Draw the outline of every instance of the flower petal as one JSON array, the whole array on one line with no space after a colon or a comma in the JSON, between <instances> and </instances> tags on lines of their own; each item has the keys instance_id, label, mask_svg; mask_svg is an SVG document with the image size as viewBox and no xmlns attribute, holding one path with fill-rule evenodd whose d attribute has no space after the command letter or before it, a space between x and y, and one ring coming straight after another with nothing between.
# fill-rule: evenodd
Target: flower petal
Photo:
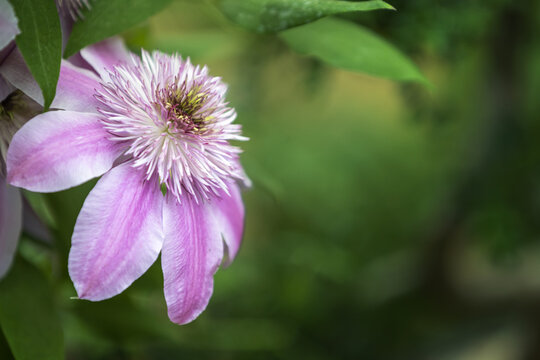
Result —
<instances>
[{"instance_id":1,"label":"flower petal","mask_svg":"<svg viewBox=\"0 0 540 360\"><path fill-rule=\"evenodd\" d=\"M77 67L67 61L62 60L56 95L51 105L51 108L61 109L85 112L95 112L98 106L103 107L100 102L95 99L94 94L96 88L101 87L98 76L87 70ZM39 86L31 74L19 50L15 48L5 60L0 68L0 74L13 85L41 105L43 105L43 98L41 90Z\"/></svg>"},{"instance_id":2,"label":"flower petal","mask_svg":"<svg viewBox=\"0 0 540 360\"><path fill-rule=\"evenodd\" d=\"M227 257L224 262L224 266L228 266L234 259L239 250L241 244L244 228L244 218L245 212L240 190L238 185L234 184L229 186L229 195L222 192L220 199L213 199L215 208L214 213L225 242L227 249Z\"/></svg>"},{"instance_id":3,"label":"flower petal","mask_svg":"<svg viewBox=\"0 0 540 360\"><path fill-rule=\"evenodd\" d=\"M13 10L11 6L7 0L0 0L0 50L4 48L8 43L14 39L16 35L20 33L17 25L18 21Z\"/></svg>"},{"instance_id":4,"label":"flower petal","mask_svg":"<svg viewBox=\"0 0 540 360\"><path fill-rule=\"evenodd\" d=\"M7 184L4 177L0 175L0 278L4 276L10 267L13 260L21 230L22 210L22 204L20 194L18 189L12 187Z\"/></svg>"},{"instance_id":5,"label":"flower petal","mask_svg":"<svg viewBox=\"0 0 540 360\"><path fill-rule=\"evenodd\" d=\"M23 126L14 136L8 150L7 159L8 182L13 185L37 192L54 192L78 185L103 174L112 167L114 160L122 153L122 145L108 140L109 135L102 125L98 114L81 113L66 111L51 111L35 117Z\"/></svg>"},{"instance_id":6,"label":"flower petal","mask_svg":"<svg viewBox=\"0 0 540 360\"><path fill-rule=\"evenodd\" d=\"M58 82L56 95L51 107L52 108L86 112L96 112L98 107L104 107L94 96L96 88L101 87L99 78L92 73L91 71L77 67L67 61L63 60L61 65L59 81Z\"/></svg>"},{"instance_id":7,"label":"flower petal","mask_svg":"<svg viewBox=\"0 0 540 360\"><path fill-rule=\"evenodd\" d=\"M123 63L131 63L130 53L126 47L123 41L120 37L113 37L89 46L80 51L81 56L91 65L104 81L110 81L109 70L110 72L114 66Z\"/></svg>"},{"instance_id":8,"label":"flower petal","mask_svg":"<svg viewBox=\"0 0 540 360\"><path fill-rule=\"evenodd\" d=\"M62 52L64 52L66 46L74 24L75 21L72 15L61 6L62 0L56 1L56 5L59 17L62 35ZM64 0L64 4L70 2Z\"/></svg>"},{"instance_id":9,"label":"flower petal","mask_svg":"<svg viewBox=\"0 0 540 360\"><path fill-rule=\"evenodd\" d=\"M17 89L10 84L10 83L5 80L4 80L2 76L0 76L0 102L1 102L7 98L12 92L16 90Z\"/></svg>"},{"instance_id":10,"label":"flower petal","mask_svg":"<svg viewBox=\"0 0 540 360\"><path fill-rule=\"evenodd\" d=\"M183 324L193 321L206 307L213 292L213 276L220 264L223 254L223 242L213 213L213 209L210 203L198 204L188 196L184 197L180 205L173 196L169 196L164 205L163 217L165 236L162 252L162 265L164 276L164 289L168 310L169 317L174 323Z\"/></svg>"},{"instance_id":11,"label":"flower petal","mask_svg":"<svg viewBox=\"0 0 540 360\"><path fill-rule=\"evenodd\" d=\"M161 249L164 237L163 233L162 210L163 196L156 181L146 181L143 175L127 162L116 167L103 176L88 196L77 219L72 239L72 246L69 257L69 273L80 298L97 301L115 296L124 290L147 270L157 258Z\"/></svg>"},{"instance_id":12,"label":"flower petal","mask_svg":"<svg viewBox=\"0 0 540 360\"><path fill-rule=\"evenodd\" d=\"M0 67L0 74L10 83L17 88L23 91L27 95L38 103L43 104L43 99L40 87L39 86L33 77L25 62L23 57L18 48L14 48L4 60Z\"/></svg>"}]
</instances>

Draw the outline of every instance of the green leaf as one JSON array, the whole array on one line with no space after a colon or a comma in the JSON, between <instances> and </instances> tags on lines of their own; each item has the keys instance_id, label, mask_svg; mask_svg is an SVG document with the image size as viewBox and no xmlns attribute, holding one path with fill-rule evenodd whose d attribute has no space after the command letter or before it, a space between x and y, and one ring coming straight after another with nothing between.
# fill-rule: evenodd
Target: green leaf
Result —
<instances>
[{"instance_id":1,"label":"green leaf","mask_svg":"<svg viewBox=\"0 0 540 360\"><path fill-rule=\"evenodd\" d=\"M46 110L52 102L56 92L56 87L59 75L62 51L62 37L60 24L55 2L48 0L10 0L19 21L18 25L21 32L16 38L16 43L24 58L27 65L42 91L44 100L44 106Z\"/></svg>"},{"instance_id":2,"label":"green leaf","mask_svg":"<svg viewBox=\"0 0 540 360\"><path fill-rule=\"evenodd\" d=\"M84 47L100 41L124 31L145 20L162 9L172 1L170 0L101 0L91 2L91 9L83 11L83 19L75 23L64 53L66 57L71 56Z\"/></svg>"},{"instance_id":3,"label":"green leaf","mask_svg":"<svg viewBox=\"0 0 540 360\"><path fill-rule=\"evenodd\" d=\"M369 30L365 28L347 21L339 19L328 18L320 20L314 23L282 32L280 36L287 42L289 46L300 53L313 56L333 66L344 69L390 79L402 81L417 81L427 84L428 82L411 60L404 55L396 48L385 40Z\"/></svg>"},{"instance_id":4,"label":"green leaf","mask_svg":"<svg viewBox=\"0 0 540 360\"><path fill-rule=\"evenodd\" d=\"M53 294L48 281L39 270L21 258L17 258L10 272L0 283L0 325L16 360L33 360L37 359L48 360L64 359L63 340L63 335L59 317L54 305Z\"/></svg>"},{"instance_id":5,"label":"green leaf","mask_svg":"<svg viewBox=\"0 0 540 360\"><path fill-rule=\"evenodd\" d=\"M260 33L271 33L311 22L326 16L349 12L362 11L368 11L380 9L394 9L392 6L380 0L355 2L328 0L220 0L220 7L224 14L234 22L244 27Z\"/></svg>"},{"instance_id":6,"label":"green leaf","mask_svg":"<svg viewBox=\"0 0 540 360\"><path fill-rule=\"evenodd\" d=\"M44 195L45 194L35 193L26 190L22 190L25 198L28 202L33 211L37 214L40 220L44 222L47 226L52 227L56 227L56 222L50 205L47 199Z\"/></svg>"}]
</instances>

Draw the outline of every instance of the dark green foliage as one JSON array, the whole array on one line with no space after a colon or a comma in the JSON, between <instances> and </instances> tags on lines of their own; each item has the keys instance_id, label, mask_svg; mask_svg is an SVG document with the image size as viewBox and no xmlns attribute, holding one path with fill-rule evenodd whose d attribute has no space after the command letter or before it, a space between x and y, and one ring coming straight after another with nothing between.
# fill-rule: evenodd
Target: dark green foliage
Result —
<instances>
[{"instance_id":1,"label":"dark green foliage","mask_svg":"<svg viewBox=\"0 0 540 360\"><path fill-rule=\"evenodd\" d=\"M117 0L113 1L101 0L91 2L91 9L83 12L84 16L82 20L75 23L64 53L67 58L86 46L102 40L124 31L138 24L163 9L172 0Z\"/></svg>"},{"instance_id":2,"label":"dark green foliage","mask_svg":"<svg viewBox=\"0 0 540 360\"><path fill-rule=\"evenodd\" d=\"M285 31L280 35L290 47L300 53L314 56L333 66L353 71L362 72L371 75L396 80L426 82L425 78L411 61L393 46L369 30L360 26L347 21L336 19L323 19L311 24Z\"/></svg>"},{"instance_id":3,"label":"dark green foliage","mask_svg":"<svg viewBox=\"0 0 540 360\"><path fill-rule=\"evenodd\" d=\"M18 25L21 33L16 38L16 43L24 58L32 74L40 86L43 94L45 109L53 102L56 91L56 85L59 77L62 47L61 29L56 7L54 1L34 0L10 0L19 21Z\"/></svg>"},{"instance_id":4,"label":"dark green foliage","mask_svg":"<svg viewBox=\"0 0 540 360\"><path fill-rule=\"evenodd\" d=\"M59 315L56 308L53 290L49 281L41 272L22 258L18 258L7 277L0 282L0 325L13 354L17 360L33 360L37 359L50 360L60 360L64 358L63 335Z\"/></svg>"},{"instance_id":5,"label":"dark green foliage","mask_svg":"<svg viewBox=\"0 0 540 360\"><path fill-rule=\"evenodd\" d=\"M327 0L219 0L219 5L222 10L231 20L248 29L261 33L270 33L305 24L321 18L327 16L350 12L379 10L380 9L394 9L392 6L380 0L354 2Z\"/></svg>"}]
</instances>

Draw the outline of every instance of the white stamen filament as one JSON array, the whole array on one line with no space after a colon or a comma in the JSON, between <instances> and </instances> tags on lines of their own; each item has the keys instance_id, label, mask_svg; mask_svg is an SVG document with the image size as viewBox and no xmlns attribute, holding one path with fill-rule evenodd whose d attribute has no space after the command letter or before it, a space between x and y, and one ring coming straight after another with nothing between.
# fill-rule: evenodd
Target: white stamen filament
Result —
<instances>
[{"instance_id":1,"label":"white stamen filament","mask_svg":"<svg viewBox=\"0 0 540 360\"><path fill-rule=\"evenodd\" d=\"M127 147L125 154L133 159L133 166L145 170L147 180L156 179L180 200L187 193L199 201L215 196L221 191L228 192L229 181L247 180L237 161L241 150L229 144L231 140L247 140L241 133L241 126L233 123L237 113L225 101L226 86L217 78L209 76L207 67L193 66L188 58L185 62L179 55L170 56L157 52L150 54L143 50L141 59L132 56L132 64L117 66L110 74L110 82L102 84L102 88L97 91L96 98L105 105L100 111L103 116L103 124L111 134L111 140L125 142Z\"/></svg>"}]
</instances>

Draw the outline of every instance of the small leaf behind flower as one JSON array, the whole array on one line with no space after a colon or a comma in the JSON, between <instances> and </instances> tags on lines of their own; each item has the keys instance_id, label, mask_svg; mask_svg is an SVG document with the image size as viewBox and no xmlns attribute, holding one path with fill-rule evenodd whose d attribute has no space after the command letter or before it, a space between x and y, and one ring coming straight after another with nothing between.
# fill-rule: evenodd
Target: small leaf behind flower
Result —
<instances>
[{"instance_id":1,"label":"small leaf behind flower","mask_svg":"<svg viewBox=\"0 0 540 360\"><path fill-rule=\"evenodd\" d=\"M167 192L167 188L166 184L162 183L160 186L160 189L163 196L166 196Z\"/></svg>"},{"instance_id":2,"label":"small leaf behind flower","mask_svg":"<svg viewBox=\"0 0 540 360\"><path fill-rule=\"evenodd\" d=\"M394 9L392 6L381 0L355 2L328 0L220 0L219 6L225 15L234 22L248 29L261 33L270 33L305 24L316 20L326 16L349 12L360 11L368 11L382 9Z\"/></svg>"},{"instance_id":3,"label":"small leaf behind flower","mask_svg":"<svg viewBox=\"0 0 540 360\"><path fill-rule=\"evenodd\" d=\"M416 81L425 84L429 84L414 63L391 44L366 28L341 19L328 18L300 27L282 32L279 36L284 39L289 46L300 53L313 56L333 66L352 71L360 72L379 77L402 81Z\"/></svg>"},{"instance_id":4,"label":"small leaf behind flower","mask_svg":"<svg viewBox=\"0 0 540 360\"><path fill-rule=\"evenodd\" d=\"M42 91L44 100L44 106L46 110L55 97L57 83L59 75L62 51L62 39L60 23L56 7L54 1L34 0L10 0L19 21L18 25L21 32L16 38L16 43L22 54L27 65Z\"/></svg>"},{"instance_id":5,"label":"small leaf behind flower","mask_svg":"<svg viewBox=\"0 0 540 360\"><path fill-rule=\"evenodd\" d=\"M161 10L172 1L170 0L100 0L98 1L92 1L90 9L83 10L83 18L75 23L64 53L65 57L69 57L81 49L87 46L100 41L124 31L140 23Z\"/></svg>"}]
</instances>

